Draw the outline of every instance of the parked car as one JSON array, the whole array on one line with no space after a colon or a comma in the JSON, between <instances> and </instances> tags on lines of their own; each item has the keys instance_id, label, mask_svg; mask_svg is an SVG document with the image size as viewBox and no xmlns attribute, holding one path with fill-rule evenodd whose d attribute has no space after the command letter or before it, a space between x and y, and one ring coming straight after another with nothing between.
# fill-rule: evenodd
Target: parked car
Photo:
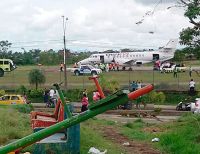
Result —
<instances>
[{"instance_id":1,"label":"parked car","mask_svg":"<svg viewBox=\"0 0 200 154\"><path fill-rule=\"evenodd\" d=\"M20 104L26 104L27 102L27 101L22 95L18 95L12 94L10 95L5 95L0 97L0 104L3 105Z\"/></svg>"},{"instance_id":2,"label":"parked car","mask_svg":"<svg viewBox=\"0 0 200 154\"><path fill-rule=\"evenodd\" d=\"M94 67L91 65L82 65L78 68L72 68L71 71L73 73L77 76L82 75L88 74L89 75L96 75L102 73L102 70Z\"/></svg>"}]
</instances>

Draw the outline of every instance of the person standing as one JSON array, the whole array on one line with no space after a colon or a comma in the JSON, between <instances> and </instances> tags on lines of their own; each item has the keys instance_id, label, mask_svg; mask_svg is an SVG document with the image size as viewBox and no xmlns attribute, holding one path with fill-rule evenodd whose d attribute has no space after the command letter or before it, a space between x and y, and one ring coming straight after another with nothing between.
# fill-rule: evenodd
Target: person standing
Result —
<instances>
[{"instance_id":1,"label":"person standing","mask_svg":"<svg viewBox=\"0 0 200 154\"><path fill-rule=\"evenodd\" d=\"M52 99L54 96L55 91L54 90L52 87L49 92L50 99Z\"/></svg>"},{"instance_id":2,"label":"person standing","mask_svg":"<svg viewBox=\"0 0 200 154\"><path fill-rule=\"evenodd\" d=\"M45 88L43 96L45 105L45 107L49 107L50 106L49 101L49 91Z\"/></svg>"},{"instance_id":3,"label":"person standing","mask_svg":"<svg viewBox=\"0 0 200 154\"><path fill-rule=\"evenodd\" d=\"M142 84L143 83L139 82L137 84L137 89L138 89L142 88Z\"/></svg>"},{"instance_id":4,"label":"person standing","mask_svg":"<svg viewBox=\"0 0 200 154\"><path fill-rule=\"evenodd\" d=\"M193 79L191 79L190 83L189 81L190 94L190 95L194 95L195 89L195 83Z\"/></svg>"},{"instance_id":5,"label":"person standing","mask_svg":"<svg viewBox=\"0 0 200 154\"><path fill-rule=\"evenodd\" d=\"M173 72L174 74L174 78L177 78L177 68L175 67Z\"/></svg>"},{"instance_id":6,"label":"person standing","mask_svg":"<svg viewBox=\"0 0 200 154\"><path fill-rule=\"evenodd\" d=\"M83 93L83 97L81 101L82 105L81 110L81 112L83 112L87 110L88 110L88 106L89 102L88 103L88 98L85 93L84 95Z\"/></svg>"},{"instance_id":7,"label":"person standing","mask_svg":"<svg viewBox=\"0 0 200 154\"><path fill-rule=\"evenodd\" d=\"M61 61L60 67L60 71L63 72L64 65Z\"/></svg>"},{"instance_id":8,"label":"person standing","mask_svg":"<svg viewBox=\"0 0 200 154\"><path fill-rule=\"evenodd\" d=\"M109 64L107 62L106 67L106 72L109 72Z\"/></svg>"}]
</instances>

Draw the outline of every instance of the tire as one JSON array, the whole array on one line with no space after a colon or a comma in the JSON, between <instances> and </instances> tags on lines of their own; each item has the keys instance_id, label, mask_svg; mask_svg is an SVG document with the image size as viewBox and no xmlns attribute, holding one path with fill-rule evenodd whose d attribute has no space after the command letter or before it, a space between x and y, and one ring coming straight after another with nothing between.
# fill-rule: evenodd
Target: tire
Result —
<instances>
[{"instance_id":1,"label":"tire","mask_svg":"<svg viewBox=\"0 0 200 154\"><path fill-rule=\"evenodd\" d=\"M178 106L177 105L176 109L178 112L180 110Z\"/></svg>"},{"instance_id":2,"label":"tire","mask_svg":"<svg viewBox=\"0 0 200 154\"><path fill-rule=\"evenodd\" d=\"M0 77L3 77L4 75L4 70L0 68Z\"/></svg>"},{"instance_id":3,"label":"tire","mask_svg":"<svg viewBox=\"0 0 200 154\"><path fill-rule=\"evenodd\" d=\"M74 73L77 77L78 76L80 75L80 72L76 70Z\"/></svg>"},{"instance_id":4,"label":"tire","mask_svg":"<svg viewBox=\"0 0 200 154\"><path fill-rule=\"evenodd\" d=\"M97 72L96 71L92 71L91 74L92 76L97 75Z\"/></svg>"}]
</instances>

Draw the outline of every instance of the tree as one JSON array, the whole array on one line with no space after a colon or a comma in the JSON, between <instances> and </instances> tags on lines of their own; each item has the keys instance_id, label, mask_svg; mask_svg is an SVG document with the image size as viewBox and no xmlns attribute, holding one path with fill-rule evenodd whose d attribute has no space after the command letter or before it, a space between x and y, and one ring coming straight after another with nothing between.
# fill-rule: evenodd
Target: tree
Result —
<instances>
[{"instance_id":1,"label":"tree","mask_svg":"<svg viewBox=\"0 0 200 154\"><path fill-rule=\"evenodd\" d=\"M186 8L184 15L189 19L190 23L191 23L195 26L191 27L190 27L183 29L180 33L180 44L186 45L196 50L196 49L200 49L200 4L199 0L178 0L178 1L182 6Z\"/></svg>"},{"instance_id":2,"label":"tree","mask_svg":"<svg viewBox=\"0 0 200 154\"><path fill-rule=\"evenodd\" d=\"M0 41L0 58L8 58L8 54L9 55L13 53L12 52L7 50L11 47L12 44L10 43L6 40L7 41ZM9 54L8 53L9 51Z\"/></svg>"},{"instance_id":3,"label":"tree","mask_svg":"<svg viewBox=\"0 0 200 154\"><path fill-rule=\"evenodd\" d=\"M42 71L41 71L37 69L34 69L30 71L29 76L29 83L31 84L35 84L36 88L37 90L38 88L38 84L44 84L46 80L45 76Z\"/></svg>"}]
</instances>

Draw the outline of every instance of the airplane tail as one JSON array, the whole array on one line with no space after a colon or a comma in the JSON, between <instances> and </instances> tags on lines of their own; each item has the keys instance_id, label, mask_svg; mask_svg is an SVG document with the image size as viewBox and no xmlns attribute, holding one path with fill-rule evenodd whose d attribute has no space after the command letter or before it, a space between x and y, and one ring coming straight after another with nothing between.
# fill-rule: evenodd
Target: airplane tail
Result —
<instances>
[{"instance_id":1,"label":"airplane tail","mask_svg":"<svg viewBox=\"0 0 200 154\"><path fill-rule=\"evenodd\" d=\"M178 43L178 39L171 39L164 47L164 49L176 49L177 43Z\"/></svg>"}]
</instances>

